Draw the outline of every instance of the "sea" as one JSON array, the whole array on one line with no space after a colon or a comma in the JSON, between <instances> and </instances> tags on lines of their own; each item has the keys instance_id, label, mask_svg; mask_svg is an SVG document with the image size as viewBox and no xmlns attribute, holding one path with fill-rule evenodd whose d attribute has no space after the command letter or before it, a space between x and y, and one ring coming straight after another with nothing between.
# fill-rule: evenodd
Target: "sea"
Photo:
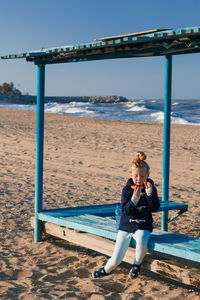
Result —
<instances>
[{"instance_id":1,"label":"sea","mask_svg":"<svg viewBox=\"0 0 200 300\"><path fill-rule=\"evenodd\" d=\"M126 102L110 103L105 102L105 103L82 102L72 101L68 103L59 103L59 99L57 102L58 97L55 101L45 103L45 113L52 113L70 115L82 117L88 117L100 119L111 120L115 120L137 122L144 122L163 123L164 119L164 99L128 99ZM200 125L200 100L178 99L180 100L172 100L171 113L171 122L177 124ZM29 105L19 104L12 104L0 104L0 107L5 107L11 109L15 109L32 111L36 111L36 105L34 104Z\"/></svg>"}]
</instances>

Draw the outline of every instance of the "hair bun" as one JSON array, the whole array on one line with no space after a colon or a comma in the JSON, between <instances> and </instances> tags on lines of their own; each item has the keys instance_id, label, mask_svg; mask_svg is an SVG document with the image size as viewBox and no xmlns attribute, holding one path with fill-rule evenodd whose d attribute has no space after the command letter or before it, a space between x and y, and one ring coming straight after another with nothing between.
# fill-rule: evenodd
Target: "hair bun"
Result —
<instances>
[{"instance_id":1,"label":"hair bun","mask_svg":"<svg viewBox=\"0 0 200 300\"><path fill-rule=\"evenodd\" d=\"M145 153L141 151L138 151L136 154L136 159L139 160L143 161L146 160L147 157Z\"/></svg>"}]
</instances>

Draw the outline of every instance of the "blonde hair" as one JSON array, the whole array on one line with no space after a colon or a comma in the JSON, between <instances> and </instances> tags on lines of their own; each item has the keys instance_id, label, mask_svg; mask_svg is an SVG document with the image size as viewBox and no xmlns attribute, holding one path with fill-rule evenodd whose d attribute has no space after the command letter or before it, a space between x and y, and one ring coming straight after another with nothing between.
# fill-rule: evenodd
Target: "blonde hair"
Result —
<instances>
[{"instance_id":1,"label":"blonde hair","mask_svg":"<svg viewBox=\"0 0 200 300\"><path fill-rule=\"evenodd\" d=\"M137 151L139 152L136 152L135 157L132 161L131 164L131 172L133 168L146 168L147 170L148 176L149 174L150 168L148 164L145 161L147 157L145 153L141 151Z\"/></svg>"}]
</instances>

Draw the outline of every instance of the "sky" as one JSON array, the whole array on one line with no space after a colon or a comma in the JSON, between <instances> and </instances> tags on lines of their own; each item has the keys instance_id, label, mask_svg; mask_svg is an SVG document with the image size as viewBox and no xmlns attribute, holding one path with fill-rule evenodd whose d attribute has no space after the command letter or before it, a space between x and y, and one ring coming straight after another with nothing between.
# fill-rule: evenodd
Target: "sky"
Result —
<instances>
[{"instance_id":1,"label":"sky","mask_svg":"<svg viewBox=\"0 0 200 300\"><path fill-rule=\"evenodd\" d=\"M0 32L1 40L0 55L16 54L31 50L92 42L96 38L137 32L154 29L173 29L200 26L200 0L164 0L100 0L33 0L0 0ZM164 91L165 57L153 57L151 58L134 58L118 59L48 65L46 67L45 95L50 96L74 96L117 95L126 97L130 99L164 99ZM172 99L200 99L200 54L173 56L173 72ZM4 82L12 82L22 93L27 92L31 95L37 95L37 68L34 64L23 59L15 60L0 60L0 85Z\"/></svg>"}]
</instances>

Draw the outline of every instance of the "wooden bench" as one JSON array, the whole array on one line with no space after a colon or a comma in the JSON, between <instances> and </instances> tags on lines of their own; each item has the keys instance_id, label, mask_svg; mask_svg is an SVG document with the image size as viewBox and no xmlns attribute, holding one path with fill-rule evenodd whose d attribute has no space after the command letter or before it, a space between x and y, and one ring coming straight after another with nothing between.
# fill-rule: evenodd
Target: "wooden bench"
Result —
<instances>
[{"instance_id":1,"label":"wooden bench","mask_svg":"<svg viewBox=\"0 0 200 300\"><path fill-rule=\"evenodd\" d=\"M146 255L143 264L142 263L143 268L150 270L163 276L176 280L185 284L194 286L200 289L200 239L189 237L184 235L166 232L158 230L154 230L147 246L151 253ZM58 221L52 217L51 222L43 222L43 231L48 234L58 237L82 246L110 256L112 255L117 234L115 227L115 220L113 220L108 217L103 217L92 215L78 215L70 217L65 217L61 216ZM124 260L125 261L131 264L135 254L134 250L135 242L133 238ZM192 268L177 262L177 258L179 258L187 260L189 266L191 261ZM170 257L160 258L160 254L164 254L170 255ZM32 227L34 222L34 218L32 218ZM151 254L158 254L156 257ZM171 259L173 255L173 262Z\"/></svg>"},{"instance_id":2,"label":"wooden bench","mask_svg":"<svg viewBox=\"0 0 200 300\"><path fill-rule=\"evenodd\" d=\"M37 215L38 219L43 222L43 231L54 236L57 236L75 243L111 256L112 254L111 246L113 249L117 235L117 231L115 228L114 211L117 204L110 204L106 205L100 205L67 208L44 210ZM194 267L191 276L191 271L186 270L184 266L173 266L167 262L157 263L159 261L151 258L145 259L149 269L160 274L164 274L174 279L176 278L183 283L190 284L200 288L200 274L199 270L200 264L200 239L186 236L181 234L177 234L159 230L154 230L149 241L148 246L149 251L155 253L168 255L174 258L175 262L179 258L191 263L195 263L197 267L193 273ZM159 211L179 210L173 217L168 219L169 222L187 210L187 206L186 204L171 202L162 202ZM96 241L100 239L103 244L109 246L111 250L103 249L100 245L100 240L98 244ZM132 239L128 252L132 251L136 241ZM133 258L133 254L124 261L131 262ZM75 231L70 229L75 229Z\"/></svg>"},{"instance_id":3,"label":"wooden bench","mask_svg":"<svg viewBox=\"0 0 200 300\"><path fill-rule=\"evenodd\" d=\"M70 208L45 210L38 214L40 220L53 223L62 226L90 233L113 240L115 240L117 232L115 229L115 221L108 217L114 215L115 204L109 204L107 205L87 206ZM149 242L149 249L193 261L200 262L200 240L183 235L155 230L154 231ZM187 210L187 205L186 204L171 202L162 202L159 211L174 210L180 210L175 216ZM134 246L134 241L131 242Z\"/></svg>"},{"instance_id":4,"label":"wooden bench","mask_svg":"<svg viewBox=\"0 0 200 300\"><path fill-rule=\"evenodd\" d=\"M44 210L38 214L38 218L42 221L51 222L51 223L89 233L113 240L116 240L117 232L115 228L115 221L108 217L113 217L116 204L109 204L107 205L87 206L79 207ZM200 262L200 240L183 235L155 230L154 231L149 242L149 249L189 260ZM175 216L169 219L170 221L182 213L187 210L187 205L170 201L168 202L161 202L161 205L158 211L178 210ZM134 239L132 243L134 246Z\"/></svg>"}]
</instances>

